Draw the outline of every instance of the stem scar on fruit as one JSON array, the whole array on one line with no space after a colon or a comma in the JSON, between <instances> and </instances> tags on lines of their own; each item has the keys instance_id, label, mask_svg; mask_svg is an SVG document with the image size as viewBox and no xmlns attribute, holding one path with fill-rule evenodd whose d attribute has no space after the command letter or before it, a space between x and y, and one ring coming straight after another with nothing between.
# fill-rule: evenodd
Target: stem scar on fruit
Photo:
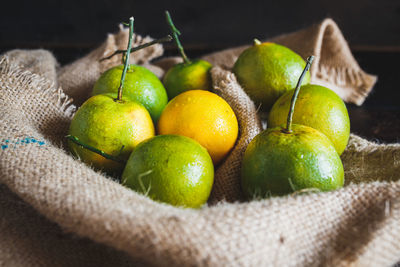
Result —
<instances>
[{"instance_id":1,"label":"stem scar on fruit","mask_svg":"<svg viewBox=\"0 0 400 267\"><path fill-rule=\"evenodd\" d=\"M287 133L292 133L291 127L295 104L296 101L300 90L301 84L303 80L305 75L310 68L314 59L314 56L312 55L307 58L306 66L303 71L299 79L295 90L291 100L290 109L288 115L286 127L282 129L282 132Z\"/></svg>"}]
</instances>

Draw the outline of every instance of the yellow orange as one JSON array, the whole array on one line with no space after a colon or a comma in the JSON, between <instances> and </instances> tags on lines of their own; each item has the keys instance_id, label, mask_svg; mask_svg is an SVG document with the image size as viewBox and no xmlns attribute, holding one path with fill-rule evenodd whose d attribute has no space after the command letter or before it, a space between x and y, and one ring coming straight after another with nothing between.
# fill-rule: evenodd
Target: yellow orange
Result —
<instances>
[{"instance_id":1,"label":"yellow orange","mask_svg":"<svg viewBox=\"0 0 400 267\"><path fill-rule=\"evenodd\" d=\"M159 134L173 134L186 136L195 140L208 150L214 164L220 163L233 147L236 141L238 134L238 124L237 119L232 109L224 99L215 94L208 91L200 90L191 90L178 95L169 102L161 115L158 125L158 130Z\"/></svg>"}]
</instances>

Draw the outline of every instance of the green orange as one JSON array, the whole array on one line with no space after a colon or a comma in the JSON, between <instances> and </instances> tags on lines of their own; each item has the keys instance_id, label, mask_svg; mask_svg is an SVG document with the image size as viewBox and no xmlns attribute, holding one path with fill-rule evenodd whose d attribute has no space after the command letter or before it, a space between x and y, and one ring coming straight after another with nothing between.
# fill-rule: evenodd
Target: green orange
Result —
<instances>
[{"instance_id":1,"label":"green orange","mask_svg":"<svg viewBox=\"0 0 400 267\"><path fill-rule=\"evenodd\" d=\"M173 98L179 94L189 90L201 89L202 90L210 90L211 86L211 79L210 70L213 66L208 62L200 59L196 59L186 63L180 63L175 65L168 70L163 79L163 82L166 88L169 99Z\"/></svg>"},{"instance_id":2,"label":"green orange","mask_svg":"<svg viewBox=\"0 0 400 267\"><path fill-rule=\"evenodd\" d=\"M288 194L295 191L312 188L324 191L334 190L343 186L344 178L343 166L340 158L331 142L325 135L310 127L307 126L292 124L292 133L286 133L284 129L280 127L265 130L255 137L250 143L245 152L242 163L241 176L242 189L245 195L250 198L255 197L263 197Z\"/></svg>"},{"instance_id":3,"label":"green orange","mask_svg":"<svg viewBox=\"0 0 400 267\"><path fill-rule=\"evenodd\" d=\"M295 111L293 117L293 123L309 126L320 131L330 139L335 147L340 156L348 144L350 133L350 122L347 109L342 99L334 92L326 87L308 84L308 85L302 86L296 101ZM288 113L292 96L295 90L291 90L280 97L273 106L269 114L267 127L276 127L286 123Z\"/></svg>"},{"instance_id":4,"label":"green orange","mask_svg":"<svg viewBox=\"0 0 400 267\"><path fill-rule=\"evenodd\" d=\"M314 59L314 56L309 56L305 67L300 76L294 93L291 99L290 107L284 113L287 119L285 125L278 127L267 129L256 136L247 147L242 161L241 176L242 187L244 194L248 197L262 198L270 196L283 195L296 191L315 189L322 191L334 190L343 186L344 180L344 172L342 163L338 153L329 138L319 131L308 126L297 124L292 124L293 116L298 110L296 105L301 84Z\"/></svg>"},{"instance_id":5,"label":"green orange","mask_svg":"<svg viewBox=\"0 0 400 267\"><path fill-rule=\"evenodd\" d=\"M214 169L212 161L206 149L202 147L199 143L187 137L175 135L159 135L143 142L137 146L130 156L122 176L122 180L123 184L132 189L148 196L154 200L168 203L172 205L184 207L198 208L206 202L210 194L214 178Z\"/></svg>"},{"instance_id":6,"label":"green orange","mask_svg":"<svg viewBox=\"0 0 400 267\"><path fill-rule=\"evenodd\" d=\"M261 43L257 40L254 45L242 52L235 63L233 70L236 76L238 81L249 96L257 105L262 103L261 108L268 111L279 97L287 91L295 88L299 77L306 64L302 57L290 49L284 46L269 42ZM310 80L310 76L308 72L301 84L308 84Z\"/></svg>"},{"instance_id":7,"label":"green orange","mask_svg":"<svg viewBox=\"0 0 400 267\"><path fill-rule=\"evenodd\" d=\"M126 161L130 154L139 143L144 140L154 136L155 132L153 123L147 110L139 103L127 100L119 101L115 101L115 95L96 95L88 99L78 110L72 120L70 125L69 134L76 137L83 143L103 151L108 154ZM100 155L69 141L69 146L72 153L83 161L93 166L97 169L103 170L111 174L117 173L121 173L124 167L123 164L107 159Z\"/></svg>"},{"instance_id":8,"label":"green orange","mask_svg":"<svg viewBox=\"0 0 400 267\"><path fill-rule=\"evenodd\" d=\"M123 99L127 99L141 103L149 112L154 122L156 123L162 111L168 102L168 98L164 87L158 77L149 70L144 67L136 65L129 65L125 78L125 81L123 89ZM114 93L116 94L120 85L121 77L124 66L123 65L119 65L108 70L102 74L95 84L93 90L92 94L95 95L107 93Z\"/></svg>"}]
</instances>

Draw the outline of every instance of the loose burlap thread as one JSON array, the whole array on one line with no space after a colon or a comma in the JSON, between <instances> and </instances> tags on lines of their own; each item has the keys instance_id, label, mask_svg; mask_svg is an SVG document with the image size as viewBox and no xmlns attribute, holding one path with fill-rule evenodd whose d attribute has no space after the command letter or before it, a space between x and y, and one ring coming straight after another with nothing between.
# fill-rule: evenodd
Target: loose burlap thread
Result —
<instances>
[{"instance_id":1,"label":"loose burlap thread","mask_svg":"<svg viewBox=\"0 0 400 267\"><path fill-rule=\"evenodd\" d=\"M216 171L215 185L212 194L213 205L206 206L199 210L182 209L155 202L124 187L70 156L63 146L63 140L75 109L67 95L88 95L91 85L100 74L104 63L100 63L93 75L85 76L80 84L78 75L70 87L66 81L78 72L71 71L79 66L90 66L87 56L56 72L56 62L49 52L37 50L38 56L29 67L21 57L34 57L31 51L15 51L2 57L0 62L0 130L2 141L0 152L1 190L0 204L2 211L0 234L6 238L0 239L0 265L68 265L68 260L78 265L126 265L143 264L166 265L256 266L273 265L296 266L339 265L389 265L398 261L400 249L400 211L399 198L400 144L380 145L352 135L348 146L342 157L345 169L346 187L333 192L298 195L247 202L224 202L240 199L238 183L241 156L248 143L262 129L256 108L246 96L227 65L215 63L212 73L214 91L226 99L237 115L241 133L234 150ZM33 224L26 235L20 234L24 222ZM320 68L325 65L327 54L321 53ZM148 64L153 55L143 57L141 64ZM352 85L350 90L361 90L366 87ZM20 215L10 212L10 209L28 213ZM90 59L97 62L104 52ZM71 249L70 255L61 251ZM88 239L104 244L99 246ZM9 245L21 247L17 250ZM329 37L326 42L334 42ZM92 260L87 257L100 257ZM224 51L222 58L227 59ZM74 254L79 248L81 253ZM47 242L53 246L42 244Z\"/></svg>"}]
</instances>

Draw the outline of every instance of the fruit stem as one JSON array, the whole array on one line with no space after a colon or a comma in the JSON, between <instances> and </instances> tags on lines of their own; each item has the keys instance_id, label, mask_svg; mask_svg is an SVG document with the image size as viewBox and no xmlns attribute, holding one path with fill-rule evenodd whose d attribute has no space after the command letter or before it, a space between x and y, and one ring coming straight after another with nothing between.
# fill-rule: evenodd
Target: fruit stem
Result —
<instances>
[{"instance_id":1,"label":"fruit stem","mask_svg":"<svg viewBox=\"0 0 400 267\"><path fill-rule=\"evenodd\" d=\"M178 47L178 49L185 64L191 63L191 62L186 55L184 51L183 47L180 42L178 36L181 35L180 31L175 27L172 20L169 12L167 11L165 11L165 12L167 23L169 26L171 30L172 36L175 41L175 42Z\"/></svg>"},{"instance_id":2,"label":"fruit stem","mask_svg":"<svg viewBox=\"0 0 400 267\"><path fill-rule=\"evenodd\" d=\"M292 124L292 119L294 111L295 103L297 99L301 86L303 80L306 73L310 68L314 59L314 56L310 55L307 59L306 65L303 71L300 76L298 81L293 95L291 101L289 113L287 119L287 124L285 129L282 130L286 133L290 133L292 132L291 128Z\"/></svg>"},{"instance_id":3,"label":"fruit stem","mask_svg":"<svg viewBox=\"0 0 400 267\"><path fill-rule=\"evenodd\" d=\"M71 141L80 146L91 151L100 155L107 159L112 160L119 163L124 164L127 162L114 156L106 153L103 151L89 145L82 143L76 136L68 135L67 134L66 138Z\"/></svg>"},{"instance_id":4,"label":"fruit stem","mask_svg":"<svg viewBox=\"0 0 400 267\"><path fill-rule=\"evenodd\" d=\"M263 43L261 41L256 38L252 41L254 41L254 45L260 45Z\"/></svg>"},{"instance_id":5,"label":"fruit stem","mask_svg":"<svg viewBox=\"0 0 400 267\"><path fill-rule=\"evenodd\" d=\"M167 36L160 38L144 44L138 46L131 49L131 53L135 52L142 49L153 45L159 43L168 42L172 40L173 38L172 39L171 35L167 35ZM125 53L128 51L126 50L116 50L114 53L109 56L103 58L99 60L100 62L105 60L109 59L118 54Z\"/></svg>"},{"instance_id":6,"label":"fruit stem","mask_svg":"<svg viewBox=\"0 0 400 267\"><path fill-rule=\"evenodd\" d=\"M125 54L125 58L124 67L121 78L120 85L118 89L117 101L121 101L122 99L122 91L124 83L126 73L129 65L129 61L131 50L133 37L134 25L134 18L132 17L130 17L129 22L129 37L127 49Z\"/></svg>"}]
</instances>

